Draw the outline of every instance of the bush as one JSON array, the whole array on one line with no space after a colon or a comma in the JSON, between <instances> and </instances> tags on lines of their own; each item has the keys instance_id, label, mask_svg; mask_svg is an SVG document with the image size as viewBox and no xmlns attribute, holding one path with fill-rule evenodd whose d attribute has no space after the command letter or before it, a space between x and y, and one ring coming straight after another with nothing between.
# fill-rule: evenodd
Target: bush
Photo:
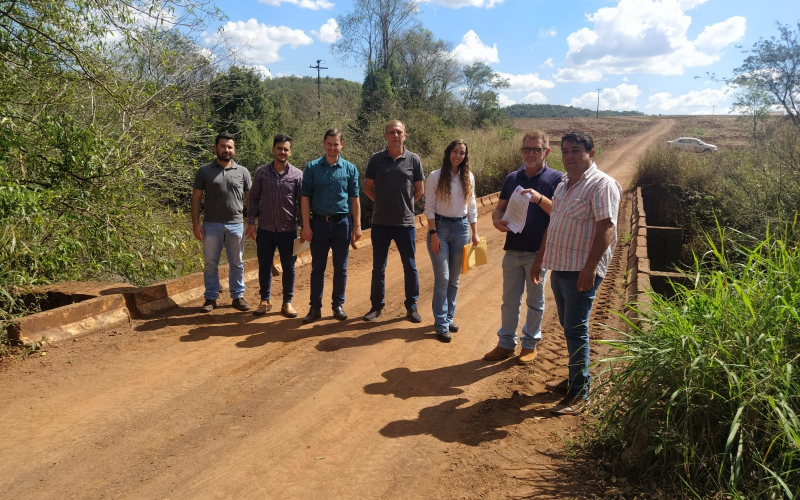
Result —
<instances>
[{"instance_id":1,"label":"bush","mask_svg":"<svg viewBox=\"0 0 800 500\"><path fill-rule=\"evenodd\" d=\"M625 466L636 470L641 477L654 478L693 498L708 497L725 492L736 498L795 498L800 488L800 382L795 369L800 353L800 258L796 223L777 234L769 232L764 240L750 245L717 245L715 241L731 242L724 230L705 240L709 250L704 259L695 259L692 288L674 284L675 297L668 300L651 293L652 306L642 312L642 325L633 325L623 341L609 342L622 353L603 361L621 369L610 377L611 389L599 422L600 431L595 441L610 458L622 455Z\"/></svg>"}]
</instances>

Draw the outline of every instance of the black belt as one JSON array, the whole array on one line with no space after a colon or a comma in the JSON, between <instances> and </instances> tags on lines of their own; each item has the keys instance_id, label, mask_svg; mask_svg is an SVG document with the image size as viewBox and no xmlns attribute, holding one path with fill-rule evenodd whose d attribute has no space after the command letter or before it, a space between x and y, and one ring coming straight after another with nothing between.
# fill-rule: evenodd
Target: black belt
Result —
<instances>
[{"instance_id":1,"label":"black belt","mask_svg":"<svg viewBox=\"0 0 800 500\"><path fill-rule=\"evenodd\" d=\"M346 214L337 214L326 216L318 214L314 214L313 217L321 220L325 220L327 222L333 222L340 221L343 219L348 217L348 214L344 213Z\"/></svg>"},{"instance_id":2,"label":"black belt","mask_svg":"<svg viewBox=\"0 0 800 500\"><path fill-rule=\"evenodd\" d=\"M435 218L446 221L451 222L458 222L463 221L466 217L467 216L457 217L448 217L437 214L435 214Z\"/></svg>"}]
</instances>

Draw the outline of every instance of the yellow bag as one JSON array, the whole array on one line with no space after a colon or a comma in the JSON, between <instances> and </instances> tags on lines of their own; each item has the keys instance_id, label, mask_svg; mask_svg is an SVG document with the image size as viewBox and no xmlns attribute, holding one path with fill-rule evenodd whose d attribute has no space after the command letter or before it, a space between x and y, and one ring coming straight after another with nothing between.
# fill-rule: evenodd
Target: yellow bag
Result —
<instances>
[{"instance_id":1,"label":"yellow bag","mask_svg":"<svg viewBox=\"0 0 800 500\"><path fill-rule=\"evenodd\" d=\"M478 266L483 265L488 263L488 254L486 238L485 237L481 237L478 244L475 248L471 242L465 245L463 249L462 274L465 274L468 270Z\"/></svg>"}]
</instances>

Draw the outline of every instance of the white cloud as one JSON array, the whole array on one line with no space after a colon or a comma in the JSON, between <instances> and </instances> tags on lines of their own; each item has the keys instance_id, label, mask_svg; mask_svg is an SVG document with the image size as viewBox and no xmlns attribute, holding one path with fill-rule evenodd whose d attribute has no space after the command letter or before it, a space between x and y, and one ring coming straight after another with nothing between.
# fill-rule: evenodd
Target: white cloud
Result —
<instances>
[{"instance_id":1,"label":"white cloud","mask_svg":"<svg viewBox=\"0 0 800 500\"><path fill-rule=\"evenodd\" d=\"M488 9L504 2L504 0L417 0L421 3L433 3L448 8L458 9L464 7L484 7Z\"/></svg>"},{"instance_id":2,"label":"white cloud","mask_svg":"<svg viewBox=\"0 0 800 500\"><path fill-rule=\"evenodd\" d=\"M272 79L271 73L267 66L263 65L250 65L248 67L256 71L260 75L262 79Z\"/></svg>"},{"instance_id":3,"label":"white cloud","mask_svg":"<svg viewBox=\"0 0 800 500\"><path fill-rule=\"evenodd\" d=\"M506 107L516 104L516 101L511 100L510 98L502 93L499 93L498 96L499 107L503 108Z\"/></svg>"},{"instance_id":4,"label":"white cloud","mask_svg":"<svg viewBox=\"0 0 800 500\"><path fill-rule=\"evenodd\" d=\"M315 30L310 31L322 42L331 44L336 42L341 36L339 30L337 21L333 18L330 18L325 24L320 27L319 31Z\"/></svg>"},{"instance_id":5,"label":"white cloud","mask_svg":"<svg viewBox=\"0 0 800 500\"><path fill-rule=\"evenodd\" d=\"M510 86L507 91L525 91L540 88L554 88L555 84L551 81L539 78L538 73L534 74L513 75L508 73L498 72L498 75L509 82Z\"/></svg>"},{"instance_id":6,"label":"white cloud","mask_svg":"<svg viewBox=\"0 0 800 500\"><path fill-rule=\"evenodd\" d=\"M553 26L549 28L540 28L539 32L538 33L539 38L551 38L556 36L557 34L557 27Z\"/></svg>"},{"instance_id":7,"label":"white cloud","mask_svg":"<svg viewBox=\"0 0 800 500\"><path fill-rule=\"evenodd\" d=\"M600 91L600 109L621 111L630 110L636 110L636 99L641 93L637 85L621 84L614 88L605 88ZM598 96L597 92L589 92L577 98L573 98L570 103L571 106L589 109L596 109Z\"/></svg>"},{"instance_id":8,"label":"white cloud","mask_svg":"<svg viewBox=\"0 0 800 500\"><path fill-rule=\"evenodd\" d=\"M671 93L667 92L659 92L649 97L648 103L645 107L650 113L677 114L710 114L713 112L720 114L726 112L729 89L728 87L722 87L718 89L710 88L690 91L685 94L673 97Z\"/></svg>"},{"instance_id":9,"label":"white cloud","mask_svg":"<svg viewBox=\"0 0 800 500\"><path fill-rule=\"evenodd\" d=\"M587 83L599 81L602 79L603 75L602 71L593 69L584 69L560 68L556 73L554 77L556 81L561 83L566 82L574 82Z\"/></svg>"},{"instance_id":10,"label":"white cloud","mask_svg":"<svg viewBox=\"0 0 800 500\"><path fill-rule=\"evenodd\" d=\"M693 19L684 12L708 0L620 0L616 6L599 8L595 13L586 15L588 21L594 23L593 30L585 27L568 36L567 68L575 70L588 69L614 74L641 73L668 75L684 74L686 68L709 65L719 60L723 54L722 49L743 38L747 21L742 17L732 17L724 21L704 28L701 34L693 41L687 38L687 31Z\"/></svg>"},{"instance_id":11,"label":"white cloud","mask_svg":"<svg viewBox=\"0 0 800 500\"><path fill-rule=\"evenodd\" d=\"M224 38L234 46L241 48L241 54L247 61L257 64L268 64L282 59L278 52L285 45L289 45L293 48L303 45L312 45L314 41L301 30L292 29L284 26L270 26L260 23L256 20L251 18L246 22L241 21L229 22L224 26L221 34L215 33L214 38Z\"/></svg>"},{"instance_id":12,"label":"white cloud","mask_svg":"<svg viewBox=\"0 0 800 500\"><path fill-rule=\"evenodd\" d=\"M292 4L304 9L315 10L323 9L328 10L333 8L335 4L326 0L257 0L261 3L268 5L279 7L284 3Z\"/></svg>"},{"instance_id":13,"label":"white cloud","mask_svg":"<svg viewBox=\"0 0 800 500\"><path fill-rule=\"evenodd\" d=\"M522 100L523 103L530 104L543 104L547 103L547 98L542 93L538 92L532 92L524 97Z\"/></svg>"},{"instance_id":14,"label":"white cloud","mask_svg":"<svg viewBox=\"0 0 800 500\"><path fill-rule=\"evenodd\" d=\"M491 48L484 44L473 30L469 30L462 38L461 42L452 52L453 57L465 65L470 65L478 62L489 63L495 63L499 62L497 46L496 42Z\"/></svg>"},{"instance_id":15,"label":"white cloud","mask_svg":"<svg viewBox=\"0 0 800 500\"><path fill-rule=\"evenodd\" d=\"M554 66L552 58L549 58L543 62L542 67L546 67L551 68Z\"/></svg>"}]
</instances>

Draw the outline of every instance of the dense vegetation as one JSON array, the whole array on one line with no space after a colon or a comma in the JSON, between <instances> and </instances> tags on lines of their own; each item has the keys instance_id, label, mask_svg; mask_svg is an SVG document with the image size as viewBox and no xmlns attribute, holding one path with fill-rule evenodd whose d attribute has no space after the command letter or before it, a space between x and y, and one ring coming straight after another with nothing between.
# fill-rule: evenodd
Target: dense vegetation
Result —
<instances>
[{"instance_id":1,"label":"dense vegetation","mask_svg":"<svg viewBox=\"0 0 800 500\"><path fill-rule=\"evenodd\" d=\"M515 104L504 108L504 112L511 118L565 118L594 117L598 115L597 111L569 106L545 104ZM642 116L645 114L638 111L622 111L600 110L599 117L628 116Z\"/></svg>"}]
</instances>

